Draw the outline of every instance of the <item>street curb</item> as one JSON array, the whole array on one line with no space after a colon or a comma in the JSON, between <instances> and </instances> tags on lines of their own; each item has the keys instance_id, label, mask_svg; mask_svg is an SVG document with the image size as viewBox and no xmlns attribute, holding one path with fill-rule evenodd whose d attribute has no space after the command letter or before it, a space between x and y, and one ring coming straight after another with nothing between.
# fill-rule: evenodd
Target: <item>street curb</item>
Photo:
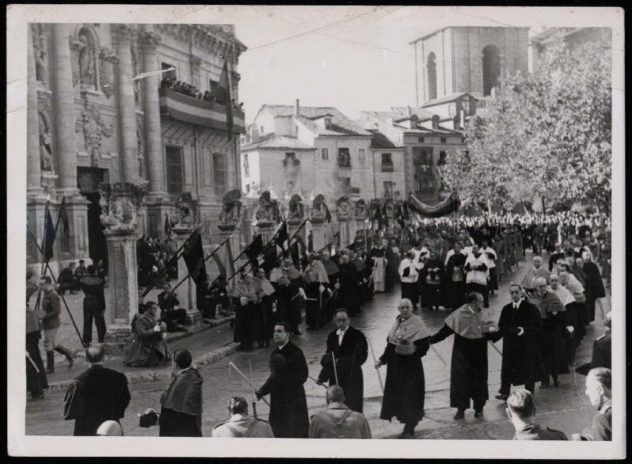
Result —
<instances>
[{"instance_id":1,"label":"street curb","mask_svg":"<svg viewBox=\"0 0 632 464\"><path fill-rule=\"evenodd\" d=\"M167 334L167 341L168 343L177 341L202 332L224 325L233 321L235 317L234 315L227 315L229 316L220 317L213 320L213 318L209 324L200 325L198 329L191 330L187 332L171 332ZM66 365L68 361L64 358L59 358L55 360L55 367ZM80 349L78 350L74 350L75 357L85 357L85 349Z\"/></svg>"},{"instance_id":2,"label":"street curb","mask_svg":"<svg viewBox=\"0 0 632 464\"><path fill-rule=\"evenodd\" d=\"M167 380L171 378L172 370L170 366L163 366L155 369L146 369L128 372L124 372L129 384ZM218 349L212 351L194 359L194 364L199 367L209 365L225 358L237 351L238 343L231 342L231 343ZM52 393L66 390L73 381L73 379L66 379L66 380L50 383L48 391Z\"/></svg>"}]
</instances>

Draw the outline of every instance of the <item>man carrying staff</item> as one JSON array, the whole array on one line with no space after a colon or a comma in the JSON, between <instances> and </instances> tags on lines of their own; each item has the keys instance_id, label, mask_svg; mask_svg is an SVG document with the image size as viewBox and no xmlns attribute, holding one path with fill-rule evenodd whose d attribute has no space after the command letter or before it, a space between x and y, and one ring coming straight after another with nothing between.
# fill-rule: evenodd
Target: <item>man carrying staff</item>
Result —
<instances>
[{"instance_id":1,"label":"man carrying staff","mask_svg":"<svg viewBox=\"0 0 632 464\"><path fill-rule=\"evenodd\" d=\"M391 421L393 417L405 424L404 429L398 438L408 438L414 436L414 429L424 415L425 383L424 371L421 358L426 354L430 346L429 341L430 334L421 318L413 314L413 305L411 301L405 298L400 301L398 308L400 313L391 329L387 338L387 346L375 366L377 368L383 365L387 365L387 373L380 419Z\"/></svg>"},{"instance_id":2,"label":"man carrying staff","mask_svg":"<svg viewBox=\"0 0 632 464\"><path fill-rule=\"evenodd\" d=\"M338 329L328 334L326 351L321 360L322 369L318 378L318 384L328 382L329 386L340 385L344 391L347 406L352 410L361 413L363 409L363 380L362 367L368 356L368 347L366 339L362 332L350 326L350 318L346 309L340 308L335 311L334 320Z\"/></svg>"},{"instance_id":3,"label":"man carrying staff","mask_svg":"<svg viewBox=\"0 0 632 464\"><path fill-rule=\"evenodd\" d=\"M451 335L455 335L451 364L450 406L458 409L453 419L463 419L465 410L470 407L470 401L472 399L476 418L483 417L483 408L488 398L488 390L487 381L488 375L487 342L489 335L484 330L484 326L479 317L483 304L483 298L481 294L473 292L467 295L465 304L447 317L444 326L430 338L430 344L436 344Z\"/></svg>"},{"instance_id":4,"label":"man carrying staff","mask_svg":"<svg viewBox=\"0 0 632 464\"><path fill-rule=\"evenodd\" d=\"M505 402L509 396L511 385L524 385L529 392L535 393L535 382L542 377L543 369L538 344L542 323L539 311L535 306L523 298L522 287L517 284L511 284L510 289L511 302L502 308L497 331L490 326L490 332L496 332L490 337L495 342L503 338L503 352L501 370L501 384L499 394L495 397Z\"/></svg>"},{"instance_id":5,"label":"man carrying staff","mask_svg":"<svg viewBox=\"0 0 632 464\"><path fill-rule=\"evenodd\" d=\"M303 385L308 377L308 368L303 351L290 341L291 328L287 322L278 322L274 328L273 339L277 346L273 351L270 358L271 370L270 376L263 386L256 393L257 399L261 399L264 395L270 394L270 412L269 421L276 438L308 438L309 420L305 392Z\"/></svg>"}]
</instances>

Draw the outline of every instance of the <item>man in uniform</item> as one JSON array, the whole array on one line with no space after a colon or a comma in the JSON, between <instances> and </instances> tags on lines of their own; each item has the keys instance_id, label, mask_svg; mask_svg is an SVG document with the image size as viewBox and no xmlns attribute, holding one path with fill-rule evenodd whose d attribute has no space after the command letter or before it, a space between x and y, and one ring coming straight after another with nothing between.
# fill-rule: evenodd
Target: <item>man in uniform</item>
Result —
<instances>
[{"instance_id":1,"label":"man in uniform","mask_svg":"<svg viewBox=\"0 0 632 464\"><path fill-rule=\"evenodd\" d=\"M522 389L515 389L507 399L506 413L515 428L514 440L568 440L565 434L561 431L548 428L542 429L535 421L535 414L536 410L532 392Z\"/></svg>"},{"instance_id":2,"label":"man in uniform","mask_svg":"<svg viewBox=\"0 0 632 464\"><path fill-rule=\"evenodd\" d=\"M67 359L69 363L69 368L72 367L74 359L72 352L63 346L56 343L56 335L61 324L60 317L60 298L54 288L52 280L50 276L42 276L39 283L43 293L40 315L44 332L44 348L46 352L47 360L47 373L54 373L55 366L54 359L54 352L56 351L64 355Z\"/></svg>"},{"instance_id":3,"label":"man in uniform","mask_svg":"<svg viewBox=\"0 0 632 464\"><path fill-rule=\"evenodd\" d=\"M340 386L334 385L328 388L326 396L327 405L327 409L312 416L309 432L309 438L346 438L367 439L371 438L370 426L367 420L360 412L356 412L350 409L345 403L345 397L343 389Z\"/></svg>"},{"instance_id":4,"label":"man in uniform","mask_svg":"<svg viewBox=\"0 0 632 464\"><path fill-rule=\"evenodd\" d=\"M318 378L318 383L328 382L330 386L335 385L340 385L344 391L347 401L347 405L354 411L362 413L363 407L363 382L362 365L367 361L368 349L367 341L363 333L349 325L350 318L346 309L340 308L335 311L334 320L338 329L328 334L326 353L321 360L322 369Z\"/></svg>"},{"instance_id":5,"label":"man in uniform","mask_svg":"<svg viewBox=\"0 0 632 464\"><path fill-rule=\"evenodd\" d=\"M234 397L229 400L228 406L229 420L215 426L212 431L212 436L218 438L274 438L272 429L269 423L261 419L249 417L248 412L248 403L243 397Z\"/></svg>"}]
</instances>

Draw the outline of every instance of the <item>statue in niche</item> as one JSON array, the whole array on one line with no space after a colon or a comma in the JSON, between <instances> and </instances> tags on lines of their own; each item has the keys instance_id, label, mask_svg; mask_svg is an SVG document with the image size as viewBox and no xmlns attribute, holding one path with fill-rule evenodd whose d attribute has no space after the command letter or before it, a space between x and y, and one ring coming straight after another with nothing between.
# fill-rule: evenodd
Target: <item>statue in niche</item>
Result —
<instances>
[{"instance_id":1,"label":"statue in niche","mask_svg":"<svg viewBox=\"0 0 632 464\"><path fill-rule=\"evenodd\" d=\"M109 99L114 94L115 66L119 59L115 56L113 51L107 48L103 48L99 55L99 70L101 89L104 95Z\"/></svg>"},{"instance_id":2,"label":"statue in niche","mask_svg":"<svg viewBox=\"0 0 632 464\"><path fill-rule=\"evenodd\" d=\"M39 134L40 156L41 171L53 171L52 141L48 124L44 116L40 112L39 119Z\"/></svg>"},{"instance_id":3,"label":"statue in niche","mask_svg":"<svg viewBox=\"0 0 632 464\"><path fill-rule=\"evenodd\" d=\"M96 80L96 64L95 47L90 33L85 29L81 29L78 35L78 53L79 75L79 80L82 85L93 89L97 89Z\"/></svg>"},{"instance_id":4,"label":"statue in niche","mask_svg":"<svg viewBox=\"0 0 632 464\"><path fill-rule=\"evenodd\" d=\"M42 82L47 82L48 66L48 59L46 35L44 33L42 24L32 24L31 28L33 43L33 47L36 69L36 80Z\"/></svg>"},{"instance_id":5,"label":"statue in niche","mask_svg":"<svg viewBox=\"0 0 632 464\"><path fill-rule=\"evenodd\" d=\"M84 146L87 153L92 159L93 164L105 154L102 146L104 137L111 137L113 133L113 125L105 123L102 119L99 109L93 105L89 105L82 110L79 118L77 119L75 128L76 132L82 131L84 138Z\"/></svg>"}]
</instances>

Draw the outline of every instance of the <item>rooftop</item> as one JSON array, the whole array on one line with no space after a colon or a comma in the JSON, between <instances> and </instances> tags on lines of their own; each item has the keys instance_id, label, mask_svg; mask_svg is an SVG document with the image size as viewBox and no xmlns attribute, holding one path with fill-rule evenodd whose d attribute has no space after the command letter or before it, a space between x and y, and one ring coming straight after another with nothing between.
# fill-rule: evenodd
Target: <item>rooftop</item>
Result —
<instances>
[{"instance_id":1,"label":"rooftop","mask_svg":"<svg viewBox=\"0 0 632 464\"><path fill-rule=\"evenodd\" d=\"M368 130L372 133L371 146L372 149L391 149L404 148L394 144L389 138L379 131L375 129Z\"/></svg>"},{"instance_id":2,"label":"rooftop","mask_svg":"<svg viewBox=\"0 0 632 464\"><path fill-rule=\"evenodd\" d=\"M370 136L371 134L342 113L336 107L319 107L299 106L299 120L310 130L319 135L351 135ZM264 104L259 111L267 110L275 116L287 116L294 115L296 110L295 106L285 105L278 105ZM331 129L323 129L317 124L313 120L327 115L331 117Z\"/></svg>"},{"instance_id":3,"label":"rooftop","mask_svg":"<svg viewBox=\"0 0 632 464\"><path fill-rule=\"evenodd\" d=\"M437 105L454 101L466 95L477 100L480 99L468 92L459 92L442 97L431 100L422 105L425 109L426 108Z\"/></svg>"},{"instance_id":4,"label":"rooftop","mask_svg":"<svg viewBox=\"0 0 632 464\"><path fill-rule=\"evenodd\" d=\"M314 150L314 148L302 142L296 138L284 136L274 136L274 134L270 134L269 136L260 141L246 144L241 147L241 151L248 151L256 149L281 149L304 150Z\"/></svg>"}]
</instances>

